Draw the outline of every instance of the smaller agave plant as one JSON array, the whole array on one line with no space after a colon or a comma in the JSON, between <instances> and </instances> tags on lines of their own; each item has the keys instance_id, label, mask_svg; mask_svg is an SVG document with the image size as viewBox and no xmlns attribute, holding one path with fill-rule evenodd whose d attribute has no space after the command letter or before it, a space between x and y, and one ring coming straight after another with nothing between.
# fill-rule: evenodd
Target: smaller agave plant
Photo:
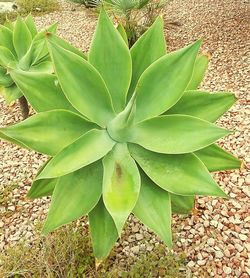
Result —
<instances>
[{"instance_id":1,"label":"smaller agave plant","mask_svg":"<svg viewBox=\"0 0 250 278\"><path fill-rule=\"evenodd\" d=\"M224 92L212 93L197 90L209 61L206 56L198 54L201 42L198 41L184 48L171 53L166 53L162 19L158 18L155 22L130 50L103 10L102 10L88 56L84 58L76 51L63 48L56 43L58 38L51 33L46 34L49 51L57 79L52 76L44 74L40 75L20 70L9 71L11 76L29 99L32 105L43 111L18 124L0 129L0 136L4 139L46 155L50 157L37 175L28 194L29 198L35 198L52 195L52 199L46 222L43 230L45 234L84 215L88 215L94 253L98 261L106 258L119 236L128 217L131 213L158 235L168 246L172 247L171 228L171 213L188 213L193 208L195 195L203 196L208 195L226 198L227 196L212 178L209 172L236 168L240 168L240 161L215 144L216 140L232 132L216 126L214 122L229 109L236 99L233 94Z\"/></svg>"},{"instance_id":2,"label":"smaller agave plant","mask_svg":"<svg viewBox=\"0 0 250 278\"><path fill-rule=\"evenodd\" d=\"M52 65L44 38L44 35L46 31L38 32L31 15L30 15L24 20L20 17L13 23L7 20L4 25L0 25L0 92L3 96L8 104L18 99L19 99L24 118L28 117L29 110L27 102L21 90L16 85L9 73L10 69L19 69L24 71L43 72L47 72L51 73L53 69ZM55 24L45 29L51 32L55 32L57 24Z\"/></svg>"}]
</instances>

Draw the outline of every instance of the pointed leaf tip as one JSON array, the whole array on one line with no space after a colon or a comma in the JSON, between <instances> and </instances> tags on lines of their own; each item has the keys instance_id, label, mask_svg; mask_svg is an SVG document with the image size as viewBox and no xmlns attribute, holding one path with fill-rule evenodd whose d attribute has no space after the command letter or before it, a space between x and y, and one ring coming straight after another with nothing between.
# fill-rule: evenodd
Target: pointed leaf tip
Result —
<instances>
[{"instance_id":1,"label":"pointed leaf tip","mask_svg":"<svg viewBox=\"0 0 250 278\"><path fill-rule=\"evenodd\" d=\"M152 64L144 71L139 80L136 87L137 99L136 103L137 107L136 121L139 122L159 115L165 112L174 105L175 105L182 96L189 83L191 78L196 58L200 47L201 41L199 40L193 44L166 55L163 56Z\"/></svg>"},{"instance_id":2,"label":"pointed leaf tip","mask_svg":"<svg viewBox=\"0 0 250 278\"><path fill-rule=\"evenodd\" d=\"M117 113L121 112L125 108L126 98L127 92L130 84L132 71L132 65L130 53L128 47L118 31L114 26L107 14L104 12L100 14L96 29L93 38L89 52L89 61L98 71L101 75L106 85L111 96L114 108Z\"/></svg>"}]
</instances>

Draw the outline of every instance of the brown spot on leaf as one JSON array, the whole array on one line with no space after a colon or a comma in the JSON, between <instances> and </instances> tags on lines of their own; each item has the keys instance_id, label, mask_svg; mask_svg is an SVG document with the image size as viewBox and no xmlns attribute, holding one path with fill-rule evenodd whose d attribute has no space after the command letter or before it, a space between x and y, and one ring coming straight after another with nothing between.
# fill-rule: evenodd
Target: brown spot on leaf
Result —
<instances>
[{"instance_id":1,"label":"brown spot on leaf","mask_svg":"<svg viewBox=\"0 0 250 278\"><path fill-rule=\"evenodd\" d=\"M122 169L119 163L116 163L115 168L116 175L117 181L118 183L122 178Z\"/></svg>"}]
</instances>

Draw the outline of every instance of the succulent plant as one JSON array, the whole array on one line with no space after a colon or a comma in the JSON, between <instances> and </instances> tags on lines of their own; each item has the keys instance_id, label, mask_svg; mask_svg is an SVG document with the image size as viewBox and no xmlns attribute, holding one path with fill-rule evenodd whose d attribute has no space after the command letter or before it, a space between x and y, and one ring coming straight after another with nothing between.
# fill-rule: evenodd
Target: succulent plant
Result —
<instances>
[{"instance_id":1,"label":"succulent plant","mask_svg":"<svg viewBox=\"0 0 250 278\"><path fill-rule=\"evenodd\" d=\"M35 24L31 15L30 15L24 20L20 17L13 23L7 20L4 25L0 25L0 92L4 97L7 103L10 103L20 98L20 104L23 104L22 107L24 118L29 113L27 103L20 88L18 88L9 73L10 69L20 69L24 71L45 72L52 72L53 70L44 38L45 30L41 32L37 31ZM45 29L51 32L56 30L56 24L55 24Z\"/></svg>"},{"instance_id":2,"label":"succulent plant","mask_svg":"<svg viewBox=\"0 0 250 278\"><path fill-rule=\"evenodd\" d=\"M72 49L66 49L57 44L58 37L47 32L46 36L49 51L57 79L51 75L13 70L9 73L39 113L18 124L0 129L0 136L4 139L46 155L50 157L37 175L28 194L32 198L53 195L46 222L43 230L45 234L84 215L88 215L94 252L97 259L101 260L105 258L120 235L127 218L131 213L158 235L168 246L172 247L171 230L171 213L188 213L194 207L194 195L228 197L213 179L209 172L240 167L240 161L214 143L231 132L217 126L213 123L232 106L236 99L233 94L224 92L212 93L196 90L202 80L207 64L207 57L198 54L201 42L197 41L190 45L174 52L166 53L162 19L158 18L155 22L130 50L103 10L100 15L87 60Z\"/></svg>"}]
</instances>

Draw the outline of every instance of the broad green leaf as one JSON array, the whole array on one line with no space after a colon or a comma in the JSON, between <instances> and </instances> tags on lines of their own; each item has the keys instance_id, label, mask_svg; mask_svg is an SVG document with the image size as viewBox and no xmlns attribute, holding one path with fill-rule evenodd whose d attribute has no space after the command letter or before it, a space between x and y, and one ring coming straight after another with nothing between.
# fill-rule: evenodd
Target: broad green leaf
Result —
<instances>
[{"instance_id":1,"label":"broad green leaf","mask_svg":"<svg viewBox=\"0 0 250 278\"><path fill-rule=\"evenodd\" d=\"M34 39L31 44L31 45L25 54L20 60L19 58L18 68L22 70L27 71L29 70L31 66L34 62L37 57L36 56L41 52L43 47L44 47L45 42L44 39L38 41ZM48 51L47 52L48 54Z\"/></svg>"},{"instance_id":2,"label":"broad green leaf","mask_svg":"<svg viewBox=\"0 0 250 278\"><path fill-rule=\"evenodd\" d=\"M0 86L7 87L11 86L14 83L12 79L9 74L8 74L6 69L4 67L0 66ZM1 91L1 87L0 89Z\"/></svg>"},{"instance_id":3,"label":"broad green leaf","mask_svg":"<svg viewBox=\"0 0 250 278\"><path fill-rule=\"evenodd\" d=\"M134 92L135 88L140 77L145 70L154 62L158 59L166 54L166 45L163 30L163 21L161 17L158 17L154 23L136 42L131 49L132 65L133 70L132 73L132 78L130 86L128 96L128 100Z\"/></svg>"},{"instance_id":4,"label":"broad green leaf","mask_svg":"<svg viewBox=\"0 0 250 278\"><path fill-rule=\"evenodd\" d=\"M21 91L19 89L15 84L13 84L13 80L12 83L13 85L9 86L10 87L5 87L0 89L0 93L4 98L7 104L9 104L11 103L22 96L23 95Z\"/></svg>"},{"instance_id":5,"label":"broad green leaf","mask_svg":"<svg viewBox=\"0 0 250 278\"><path fill-rule=\"evenodd\" d=\"M141 180L142 178L140 194L133 212L138 219L142 221L145 225L151 229L165 242L168 247L172 247L171 219L171 204L170 200L169 193L154 184L154 182L149 179L145 174L141 172Z\"/></svg>"},{"instance_id":6,"label":"broad green leaf","mask_svg":"<svg viewBox=\"0 0 250 278\"><path fill-rule=\"evenodd\" d=\"M103 127L114 117L114 113L110 96L102 78L95 68L85 60L79 56L54 44L49 42L49 48L57 76L60 84L67 98L76 109L92 121ZM50 36L48 36L48 41L50 40Z\"/></svg>"},{"instance_id":7,"label":"broad green leaf","mask_svg":"<svg viewBox=\"0 0 250 278\"><path fill-rule=\"evenodd\" d=\"M102 191L102 182L103 170L101 161L100 161L80 169L65 176L58 178L58 181L53 192L52 199L47 218L43 229L43 233L46 234L50 232L59 227L79 218L88 213L94 208L100 198Z\"/></svg>"},{"instance_id":8,"label":"broad green leaf","mask_svg":"<svg viewBox=\"0 0 250 278\"><path fill-rule=\"evenodd\" d=\"M205 75L205 73L207 69L209 61L209 59L208 55L199 55L196 60L195 63L192 77L186 89L187 90L194 90L198 88L202 81Z\"/></svg>"},{"instance_id":9,"label":"broad green leaf","mask_svg":"<svg viewBox=\"0 0 250 278\"><path fill-rule=\"evenodd\" d=\"M220 138L230 133L230 131L220 128L211 123L191 116L183 115L169 115L167 116L160 116L138 123L134 128L132 137L129 141L140 145L149 150L161 153L172 154L179 154L192 152L203 148L213 143Z\"/></svg>"},{"instance_id":10,"label":"broad green leaf","mask_svg":"<svg viewBox=\"0 0 250 278\"><path fill-rule=\"evenodd\" d=\"M1 46L0 47L0 65L6 67L8 67L10 63L16 62L16 58L15 57L9 49L5 47Z\"/></svg>"},{"instance_id":11,"label":"broad green leaf","mask_svg":"<svg viewBox=\"0 0 250 278\"><path fill-rule=\"evenodd\" d=\"M63 48L64 49L76 54L77 55L85 59L86 60L87 58L85 54L79 49L71 45L70 43L54 34L49 34L49 38L50 42L51 42Z\"/></svg>"},{"instance_id":12,"label":"broad green leaf","mask_svg":"<svg viewBox=\"0 0 250 278\"><path fill-rule=\"evenodd\" d=\"M28 28L31 34L32 38L34 38L38 32L37 33L37 29L32 16L30 13L26 18L25 21L26 25Z\"/></svg>"},{"instance_id":13,"label":"broad green leaf","mask_svg":"<svg viewBox=\"0 0 250 278\"><path fill-rule=\"evenodd\" d=\"M53 67L53 65L51 61L46 61L42 62L36 65L31 66L30 71L34 72L45 73L52 74L54 72Z\"/></svg>"},{"instance_id":14,"label":"broad green leaf","mask_svg":"<svg viewBox=\"0 0 250 278\"><path fill-rule=\"evenodd\" d=\"M33 199L49 196L51 196L52 195L56 184L58 180L59 179L43 179L39 180L35 180L32 184L31 188L28 193L27 196L28 198Z\"/></svg>"},{"instance_id":15,"label":"broad green leaf","mask_svg":"<svg viewBox=\"0 0 250 278\"><path fill-rule=\"evenodd\" d=\"M215 182L202 162L193 154L171 155L155 153L142 148L137 145L129 144L129 149L132 156L147 175L158 185L167 191L174 194L191 196L198 195L228 197L219 187L216 182Z\"/></svg>"},{"instance_id":16,"label":"broad green leaf","mask_svg":"<svg viewBox=\"0 0 250 278\"><path fill-rule=\"evenodd\" d=\"M130 155L126 144L117 144L109 154L107 154L103 160L104 171L103 184L103 199L106 207L109 212L114 220L119 236L125 223L127 218L132 211L137 201L139 195L140 189L140 175L138 169L134 160Z\"/></svg>"},{"instance_id":17,"label":"broad green leaf","mask_svg":"<svg viewBox=\"0 0 250 278\"><path fill-rule=\"evenodd\" d=\"M70 144L91 129L95 128L96 126L78 115L69 111L63 110L51 110L53 111L43 112L30 117L22 122L5 128L0 128L0 130L4 135L19 141L27 147L36 151L42 153L49 155L55 155L60 151L66 146Z\"/></svg>"},{"instance_id":18,"label":"broad green leaf","mask_svg":"<svg viewBox=\"0 0 250 278\"><path fill-rule=\"evenodd\" d=\"M195 61L200 45L200 41L198 41L189 46L166 55L160 58L146 69L141 76L136 87L137 98L136 105L136 112L137 110L136 118L137 122L162 114L174 105L182 96L187 86L192 75L192 72Z\"/></svg>"},{"instance_id":19,"label":"broad green leaf","mask_svg":"<svg viewBox=\"0 0 250 278\"><path fill-rule=\"evenodd\" d=\"M78 113L69 102L64 95L57 80L55 75L44 73L29 72L19 71L11 71L11 75L17 86L21 89L28 101L37 112L43 112L56 109L63 109Z\"/></svg>"},{"instance_id":20,"label":"broad green leaf","mask_svg":"<svg viewBox=\"0 0 250 278\"><path fill-rule=\"evenodd\" d=\"M120 112L125 108L126 97L130 83L131 79L132 69L132 65L130 53L128 48L124 41L106 14L103 9L100 14L97 26L90 49L88 58L90 63L97 69L103 78L107 86L109 91L112 98L113 104L116 112Z\"/></svg>"},{"instance_id":21,"label":"broad green leaf","mask_svg":"<svg viewBox=\"0 0 250 278\"><path fill-rule=\"evenodd\" d=\"M46 61L50 60L49 58L49 54L47 46L45 39L45 34L43 39L36 40L38 39L35 38L33 39L32 44L27 54L26 55L30 61L30 66L34 66L45 60ZM38 33L37 37L39 35Z\"/></svg>"},{"instance_id":22,"label":"broad green leaf","mask_svg":"<svg viewBox=\"0 0 250 278\"><path fill-rule=\"evenodd\" d=\"M13 41L16 52L19 59L21 59L27 52L31 45L32 41L32 37L30 32L24 21L19 17L18 17L16 21L15 26L13 33Z\"/></svg>"},{"instance_id":23,"label":"broad green leaf","mask_svg":"<svg viewBox=\"0 0 250 278\"><path fill-rule=\"evenodd\" d=\"M105 259L109 254L117 239L118 239L118 235L116 227L114 222L111 216L105 207L102 198L101 198L96 206L89 214L89 218L90 232L92 241L93 249L95 257L99 260Z\"/></svg>"},{"instance_id":24,"label":"broad green leaf","mask_svg":"<svg viewBox=\"0 0 250 278\"><path fill-rule=\"evenodd\" d=\"M219 118L235 103L237 99L234 94L230 93L224 93L220 92L216 93L210 93L201 91L187 91L177 103L166 112L166 114L182 114L194 116L207 121L214 122Z\"/></svg>"},{"instance_id":25,"label":"broad green leaf","mask_svg":"<svg viewBox=\"0 0 250 278\"><path fill-rule=\"evenodd\" d=\"M51 196L53 192L58 179L43 179L39 180L34 180L29 191L27 195L28 198L32 199L44 197L49 196ZM46 161L38 171L37 175L36 176L41 172L48 163L50 159Z\"/></svg>"},{"instance_id":26,"label":"broad green leaf","mask_svg":"<svg viewBox=\"0 0 250 278\"><path fill-rule=\"evenodd\" d=\"M14 56L16 56L15 47L14 49L13 40L13 32L5 26L1 25L0 28L0 45L7 48L12 52Z\"/></svg>"},{"instance_id":27,"label":"broad green leaf","mask_svg":"<svg viewBox=\"0 0 250 278\"><path fill-rule=\"evenodd\" d=\"M127 46L128 46L128 38L125 30L122 24L120 22L117 27L117 30L120 34Z\"/></svg>"},{"instance_id":28,"label":"broad green leaf","mask_svg":"<svg viewBox=\"0 0 250 278\"><path fill-rule=\"evenodd\" d=\"M19 141L12 138L8 136L2 132L1 131L0 129L0 139L2 139L9 142L22 147L25 148L27 148L24 144Z\"/></svg>"},{"instance_id":29,"label":"broad green leaf","mask_svg":"<svg viewBox=\"0 0 250 278\"><path fill-rule=\"evenodd\" d=\"M47 44L45 39L47 33L50 33L51 36L56 32L57 24L54 24L50 26L45 28L46 29L38 33L37 34L33 40L32 45L32 49L30 49L30 54L32 58L32 65L35 65L39 63L45 59L47 60L51 60L49 58L49 54Z\"/></svg>"},{"instance_id":30,"label":"broad green leaf","mask_svg":"<svg viewBox=\"0 0 250 278\"><path fill-rule=\"evenodd\" d=\"M37 178L38 179L50 178L59 177L75 171L92 163L100 159L106 155L113 147L115 143L109 136L105 130L101 130L93 129L85 134L68 146L67 146L60 152L54 157L51 160Z\"/></svg>"},{"instance_id":31,"label":"broad green leaf","mask_svg":"<svg viewBox=\"0 0 250 278\"><path fill-rule=\"evenodd\" d=\"M215 144L211 145L194 153L205 165L209 171L218 171L235 169L239 169L241 166L242 162L231 154L225 151L221 148Z\"/></svg>"},{"instance_id":32,"label":"broad green leaf","mask_svg":"<svg viewBox=\"0 0 250 278\"><path fill-rule=\"evenodd\" d=\"M195 202L195 196L183 196L172 194L170 194L171 202L172 212L178 214L189 214L192 210L194 208Z\"/></svg>"}]
</instances>

